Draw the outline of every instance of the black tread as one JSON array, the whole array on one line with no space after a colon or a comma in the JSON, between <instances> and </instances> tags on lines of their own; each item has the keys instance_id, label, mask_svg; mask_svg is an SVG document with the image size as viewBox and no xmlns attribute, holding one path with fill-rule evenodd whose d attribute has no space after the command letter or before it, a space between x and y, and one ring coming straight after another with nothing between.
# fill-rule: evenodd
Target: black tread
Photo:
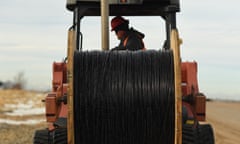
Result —
<instances>
[{"instance_id":1,"label":"black tread","mask_svg":"<svg viewBox=\"0 0 240 144\"><path fill-rule=\"evenodd\" d=\"M59 129L55 129L52 134L53 138L53 144L67 144L67 129L65 128L57 128Z\"/></svg>"},{"instance_id":2,"label":"black tread","mask_svg":"<svg viewBox=\"0 0 240 144\"><path fill-rule=\"evenodd\" d=\"M195 127L194 129L192 125L190 125L184 124L182 128L182 144L198 144L197 130Z\"/></svg>"},{"instance_id":3,"label":"black tread","mask_svg":"<svg viewBox=\"0 0 240 144\"><path fill-rule=\"evenodd\" d=\"M48 144L49 140L49 136L48 131L47 129L42 129L44 130L38 130L36 131L33 139L33 143L36 144Z\"/></svg>"},{"instance_id":4,"label":"black tread","mask_svg":"<svg viewBox=\"0 0 240 144\"><path fill-rule=\"evenodd\" d=\"M55 123L54 121L54 126L57 127L62 128L66 128L67 126L67 118L65 118L61 117L57 119Z\"/></svg>"},{"instance_id":5,"label":"black tread","mask_svg":"<svg viewBox=\"0 0 240 144\"><path fill-rule=\"evenodd\" d=\"M214 141L214 135L213 130L211 126L212 125L206 124L202 125L199 125L198 128L198 138L199 144L212 144L216 143Z\"/></svg>"},{"instance_id":6,"label":"black tread","mask_svg":"<svg viewBox=\"0 0 240 144\"><path fill-rule=\"evenodd\" d=\"M33 144L67 144L67 129L65 128L58 128L54 130L55 131L49 132L48 129L39 130L38 129L35 133L33 140Z\"/></svg>"}]
</instances>

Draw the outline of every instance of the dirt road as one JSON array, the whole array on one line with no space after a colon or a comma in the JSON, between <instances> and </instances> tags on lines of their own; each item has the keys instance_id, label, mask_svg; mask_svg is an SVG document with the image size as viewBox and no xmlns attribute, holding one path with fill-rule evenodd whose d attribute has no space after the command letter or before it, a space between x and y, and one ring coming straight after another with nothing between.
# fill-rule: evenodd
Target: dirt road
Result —
<instances>
[{"instance_id":1,"label":"dirt road","mask_svg":"<svg viewBox=\"0 0 240 144\"><path fill-rule=\"evenodd\" d=\"M208 102L207 105L207 121L210 122L214 129L215 136L215 140L216 144L240 144L240 102L223 102L216 101L212 102Z\"/></svg>"}]
</instances>

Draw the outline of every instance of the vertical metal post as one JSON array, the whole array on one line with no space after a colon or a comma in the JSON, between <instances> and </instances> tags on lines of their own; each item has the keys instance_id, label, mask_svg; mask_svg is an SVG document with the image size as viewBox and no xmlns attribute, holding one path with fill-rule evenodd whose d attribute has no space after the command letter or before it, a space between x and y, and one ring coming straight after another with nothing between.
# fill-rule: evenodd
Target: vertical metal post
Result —
<instances>
[{"instance_id":1,"label":"vertical metal post","mask_svg":"<svg viewBox=\"0 0 240 144\"><path fill-rule=\"evenodd\" d=\"M165 10L165 14L166 18L165 16L166 30L166 49L170 49L170 44L171 36L170 34L172 30L177 29L176 24L176 12L180 10L175 6L169 6L164 9Z\"/></svg>"},{"instance_id":2,"label":"vertical metal post","mask_svg":"<svg viewBox=\"0 0 240 144\"><path fill-rule=\"evenodd\" d=\"M108 0L101 0L101 27L102 43L102 50L109 50L109 25L108 27L109 23L109 4Z\"/></svg>"},{"instance_id":3,"label":"vertical metal post","mask_svg":"<svg viewBox=\"0 0 240 144\"><path fill-rule=\"evenodd\" d=\"M166 29L166 38L165 47L163 48L167 49L170 49L170 33L171 31L170 26L169 19L167 16L165 21Z\"/></svg>"},{"instance_id":4,"label":"vertical metal post","mask_svg":"<svg viewBox=\"0 0 240 144\"><path fill-rule=\"evenodd\" d=\"M77 6L74 11L74 27L76 34L75 32L76 42L76 49L79 50L79 46L80 34L80 23L81 17L79 15L79 7Z\"/></svg>"},{"instance_id":5,"label":"vertical metal post","mask_svg":"<svg viewBox=\"0 0 240 144\"><path fill-rule=\"evenodd\" d=\"M174 12L175 13L170 13L171 29L176 29L177 28L176 23L176 13Z\"/></svg>"}]
</instances>

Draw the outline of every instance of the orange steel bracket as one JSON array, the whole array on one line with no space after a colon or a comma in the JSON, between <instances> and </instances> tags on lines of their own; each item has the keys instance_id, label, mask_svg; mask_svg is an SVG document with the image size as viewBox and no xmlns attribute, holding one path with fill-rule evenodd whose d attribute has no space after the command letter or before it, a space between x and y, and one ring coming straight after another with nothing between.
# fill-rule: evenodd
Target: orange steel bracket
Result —
<instances>
[{"instance_id":1,"label":"orange steel bracket","mask_svg":"<svg viewBox=\"0 0 240 144\"><path fill-rule=\"evenodd\" d=\"M205 121L206 117L205 118L206 108L206 96L200 93L199 92L198 82L197 77L197 63L195 62L184 62L181 64L182 80L182 93L183 97L193 96L193 102L191 103L194 113L195 117L200 121Z\"/></svg>"},{"instance_id":2,"label":"orange steel bracket","mask_svg":"<svg viewBox=\"0 0 240 144\"><path fill-rule=\"evenodd\" d=\"M58 117L61 116L66 116L67 111L66 104L65 106L62 102L58 102L58 99L64 96L67 92L66 87L67 87L65 83L67 82L66 76L66 72L67 66L66 68L66 63L62 62L54 62L53 65L53 73L52 88L52 92L49 93L45 99L45 104L46 116L47 122L55 122Z\"/></svg>"},{"instance_id":3,"label":"orange steel bracket","mask_svg":"<svg viewBox=\"0 0 240 144\"><path fill-rule=\"evenodd\" d=\"M195 62L184 62L181 64L182 74L182 92L183 96L185 96L191 94L195 94L199 92L198 86L197 75L197 63Z\"/></svg>"}]
</instances>

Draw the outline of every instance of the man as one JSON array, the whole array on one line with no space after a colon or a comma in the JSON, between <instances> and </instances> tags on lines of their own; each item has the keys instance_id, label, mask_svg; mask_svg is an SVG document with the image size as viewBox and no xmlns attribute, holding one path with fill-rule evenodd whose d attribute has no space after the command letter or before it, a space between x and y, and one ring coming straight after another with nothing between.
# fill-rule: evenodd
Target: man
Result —
<instances>
[{"instance_id":1,"label":"man","mask_svg":"<svg viewBox=\"0 0 240 144\"><path fill-rule=\"evenodd\" d=\"M145 48L143 40L144 36L144 34L137 31L132 28L129 29L129 21L120 16L115 16L111 21L111 27L112 27L111 31L115 31L117 37L120 41L120 44L116 47L111 50L144 50Z\"/></svg>"}]
</instances>

